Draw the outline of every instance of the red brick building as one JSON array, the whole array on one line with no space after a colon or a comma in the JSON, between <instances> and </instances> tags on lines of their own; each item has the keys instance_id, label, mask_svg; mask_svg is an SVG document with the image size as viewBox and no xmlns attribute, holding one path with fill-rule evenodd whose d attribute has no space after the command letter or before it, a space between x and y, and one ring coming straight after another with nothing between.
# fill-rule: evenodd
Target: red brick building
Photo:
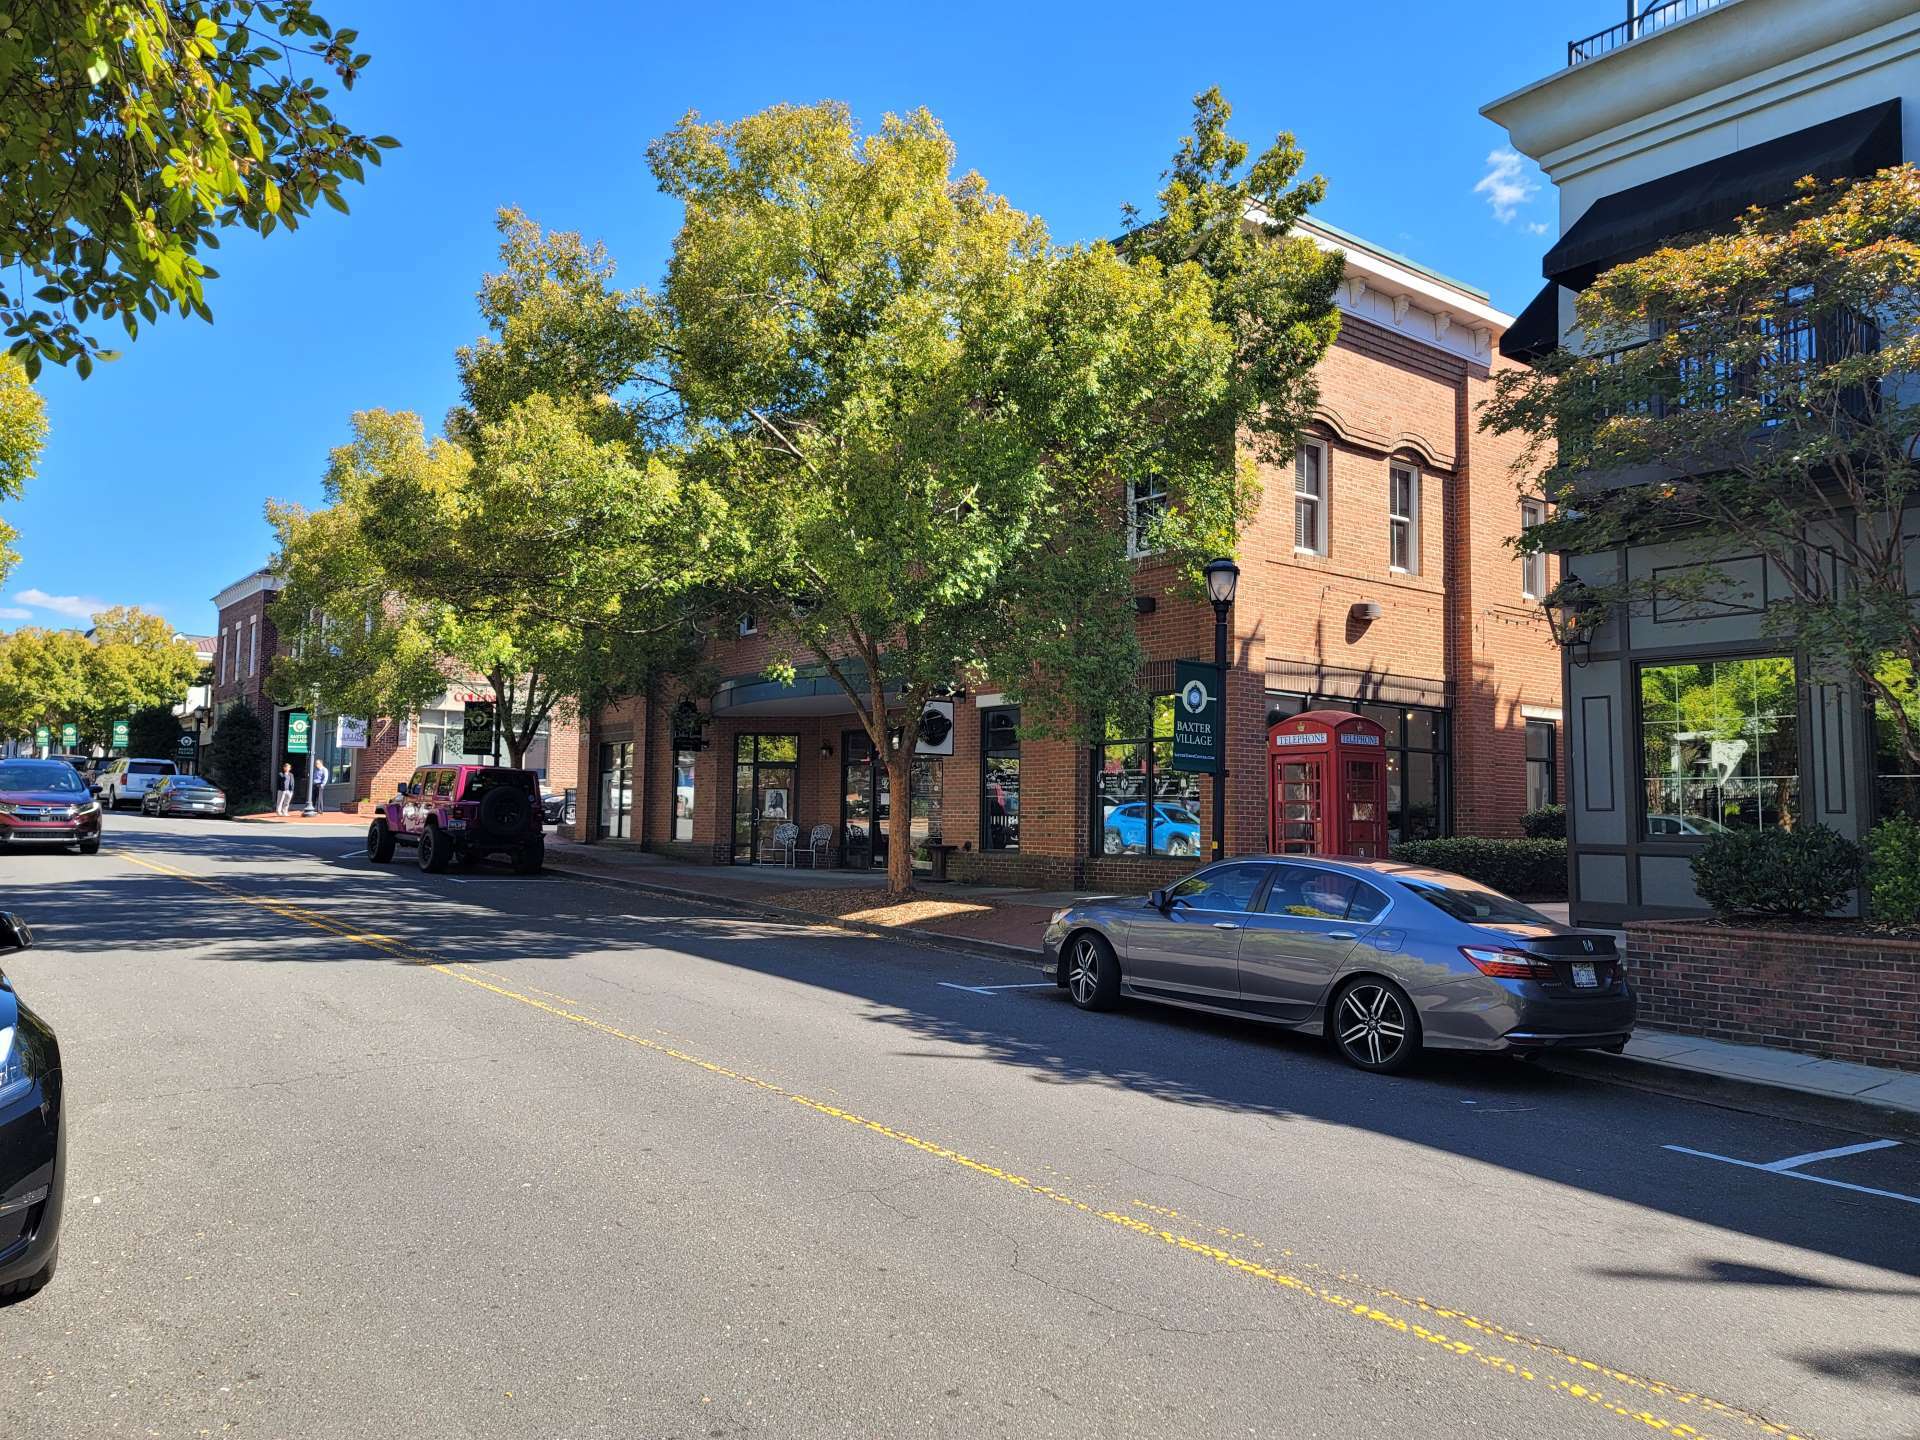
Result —
<instances>
[{"instance_id":1,"label":"red brick building","mask_svg":"<svg viewBox=\"0 0 1920 1440\"><path fill-rule=\"evenodd\" d=\"M462 755L461 711L465 701L491 699L491 692L457 685L418 715L399 719L377 717L366 723L364 746L342 746L338 717L323 711L311 718L311 751L322 758L331 776L319 806L358 814L369 801L385 799L420 764L483 758ZM252 706L268 727L270 762L261 780L263 793L283 762L293 764L297 778L296 796L305 801L308 755L287 752L287 715L300 708L277 704L264 688L268 666L280 649L280 637L268 609L282 582L265 567L233 583L214 597L219 616L214 643L211 696L216 734L220 718L240 699ZM577 788L577 764L581 749L578 722L571 718L551 718L526 755L527 767L539 771L548 787L559 792Z\"/></svg>"},{"instance_id":2,"label":"red brick building","mask_svg":"<svg viewBox=\"0 0 1920 1440\"><path fill-rule=\"evenodd\" d=\"M1386 727L1392 837L1519 834L1526 809L1559 797L1560 666L1536 602L1552 580L1538 561L1526 567L1504 543L1537 513L1518 491L1512 444L1477 429L1508 318L1476 291L1325 225L1307 232L1347 256L1341 335L1319 369L1320 403L1292 466L1262 467L1263 501L1240 543L1227 684L1229 852L1268 848L1266 729L1273 720L1320 704L1357 709ZM805 670L787 687L763 678L777 647L748 620L713 646L709 661L724 680L694 708L668 692L603 708L582 740L583 834L717 863L754 863L780 820L827 828L832 864L879 865L896 832L884 780L850 706L829 678ZM1211 837L1212 778L1173 773L1169 761L1174 661L1213 658L1213 614L1206 602L1169 594L1169 567L1140 555L1136 583L1139 632L1149 658L1140 683L1157 701L1156 732L1097 746L1019 737L1016 717L990 692L957 701L951 756L917 759L911 839L955 845L950 870L962 878L1061 886L1145 887L1193 866ZM1143 512L1160 501L1150 479L1130 485L1128 505Z\"/></svg>"}]
</instances>

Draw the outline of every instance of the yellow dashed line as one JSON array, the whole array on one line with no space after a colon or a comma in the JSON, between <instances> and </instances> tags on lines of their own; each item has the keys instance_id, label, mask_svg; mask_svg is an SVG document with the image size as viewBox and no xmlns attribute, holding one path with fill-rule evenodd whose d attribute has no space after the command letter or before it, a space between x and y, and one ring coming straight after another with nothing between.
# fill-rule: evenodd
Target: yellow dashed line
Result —
<instances>
[{"instance_id":1,"label":"yellow dashed line","mask_svg":"<svg viewBox=\"0 0 1920 1440\"><path fill-rule=\"evenodd\" d=\"M1037 1196L1284 1291L1318 1301L1339 1312L1543 1390L1606 1411L1623 1420L1682 1440L1715 1440L1711 1434L1675 1418L1625 1404L1589 1383L1556 1372L1569 1368L1669 1404L1689 1406L1755 1434L1798 1440L1811 1439L1751 1412L1678 1387L1593 1362L1453 1309L1371 1285L1375 1299L1414 1309L1487 1338L1540 1366L1539 1372L1492 1348L1383 1311L1372 1303L1122 1212L1100 1209L1060 1191L934 1142L731 1068L509 987L468 969L412 949L386 936L356 931L314 911L241 892L226 883L117 851L127 862L194 884L228 900L260 908L436 971L480 989L853 1126L961 1168ZM1190 1219L1177 1211L1135 1200L1134 1205L1167 1219ZM1243 1233L1209 1226L1216 1234L1267 1248Z\"/></svg>"}]
</instances>

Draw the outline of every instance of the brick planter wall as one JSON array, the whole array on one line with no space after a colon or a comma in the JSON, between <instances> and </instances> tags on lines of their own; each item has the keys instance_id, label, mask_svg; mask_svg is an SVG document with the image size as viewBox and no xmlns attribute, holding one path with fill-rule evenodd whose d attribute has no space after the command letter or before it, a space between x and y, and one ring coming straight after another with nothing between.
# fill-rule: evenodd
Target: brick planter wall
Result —
<instances>
[{"instance_id":1,"label":"brick planter wall","mask_svg":"<svg viewBox=\"0 0 1920 1440\"><path fill-rule=\"evenodd\" d=\"M1642 1022L1726 1041L1769 1045L1820 1056L1920 1071L1920 942L1866 936L1727 927L1700 921L1637 921L1628 923L1628 973L1639 995Z\"/></svg>"}]
</instances>

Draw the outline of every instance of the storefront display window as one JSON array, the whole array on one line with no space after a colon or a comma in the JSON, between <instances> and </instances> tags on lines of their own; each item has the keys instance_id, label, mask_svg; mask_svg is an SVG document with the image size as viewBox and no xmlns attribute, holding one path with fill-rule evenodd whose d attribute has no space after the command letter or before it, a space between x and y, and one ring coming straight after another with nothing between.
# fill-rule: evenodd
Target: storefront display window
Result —
<instances>
[{"instance_id":1,"label":"storefront display window","mask_svg":"<svg viewBox=\"0 0 1920 1440\"><path fill-rule=\"evenodd\" d=\"M687 747L675 747L673 754L673 840L680 842L690 842L693 838L693 821L696 798L696 767L698 750Z\"/></svg>"},{"instance_id":2,"label":"storefront display window","mask_svg":"<svg viewBox=\"0 0 1920 1440\"><path fill-rule=\"evenodd\" d=\"M735 738L735 775L733 825L733 863L753 863L773 846L774 833L781 824L792 822L804 826L810 819L798 813L796 790L799 737L794 734L741 734Z\"/></svg>"},{"instance_id":3,"label":"storefront display window","mask_svg":"<svg viewBox=\"0 0 1920 1440\"><path fill-rule=\"evenodd\" d=\"M1093 853L1107 856L1144 855L1192 857L1201 853L1200 776L1171 769L1174 708L1171 695L1153 697L1149 735L1133 738L1122 735L1110 724L1107 741L1092 748L1094 808Z\"/></svg>"},{"instance_id":4,"label":"storefront display window","mask_svg":"<svg viewBox=\"0 0 1920 1440\"><path fill-rule=\"evenodd\" d=\"M1640 666L1639 675L1640 720L1645 794L1645 833L1652 838L1701 838L1726 831L1794 827L1799 817L1798 696L1794 663L1788 656Z\"/></svg>"},{"instance_id":5,"label":"storefront display window","mask_svg":"<svg viewBox=\"0 0 1920 1440\"><path fill-rule=\"evenodd\" d=\"M983 767L982 776L982 849L1016 851L1020 848L1020 770L1019 711L1017 707L997 707L981 711Z\"/></svg>"},{"instance_id":6,"label":"storefront display window","mask_svg":"<svg viewBox=\"0 0 1920 1440\"><path fill-rule=\"evenodd\" d=\"M627 741L602 742L599 748L597 834L604 839L632 839L633 780L633 744Z\"/></svg>"}]
</instances>

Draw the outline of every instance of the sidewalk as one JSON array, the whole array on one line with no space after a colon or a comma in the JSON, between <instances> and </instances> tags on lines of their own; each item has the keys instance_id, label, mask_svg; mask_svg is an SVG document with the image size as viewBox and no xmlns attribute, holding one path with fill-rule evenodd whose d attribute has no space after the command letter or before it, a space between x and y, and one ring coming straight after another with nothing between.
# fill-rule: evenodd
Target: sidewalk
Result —
<instances>
[{"instance_id":1,"label":"sidewalk","mask_svg":"<svg viewBox=\"0 0 1920 1440\"><path fill-rule=\"evenodd\" d=\"M682 863L618 844L583 845L551 837L547 849L549 868L628 883L653 892L748 907L784 918L820 921L867 933L944 944L1032 964L1039 963L1042 934L1054 910L1104 892L1043 892L1009 887L924 884L909 901L888 903L882 873L761 866L708 866ZM1644 1028L1635 1034L1622 1057L1583 1051L1554 1056L1556 1065L1600 1078L1661 1080L1669 1085L1695 1078L1706 1084L1771 1088L1841 1102L1860 1102L1920 1118L1920 1074ZM1535 906L1554 920L1567 922L1566 902Z\"/></svg>"},{"instance_id":2,"label":"sidewalk","mask_svg":"<svg viewBox=\"0 0 1920 1440\"><path fill-rule=\"evenodd\" d=\"M279 815L272 811L234 815L227 817L233 820L245 823L278 824L323 824L364 826L367 817L339 811L321 811L312 816L304 816L297 807L285 816Z\"/></svg>"}]
</instances>

